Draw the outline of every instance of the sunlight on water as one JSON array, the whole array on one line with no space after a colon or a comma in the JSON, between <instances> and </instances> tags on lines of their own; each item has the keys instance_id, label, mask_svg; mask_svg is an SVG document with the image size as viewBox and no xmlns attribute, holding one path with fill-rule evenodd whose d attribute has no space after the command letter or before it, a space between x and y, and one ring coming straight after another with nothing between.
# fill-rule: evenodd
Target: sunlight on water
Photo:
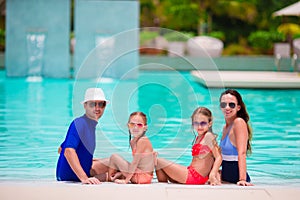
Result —
<instances>
[{"instance_id":1,"label":"sunlight on water","mask_svg":"<svg viewBox=\"0 0 300 200\"><path fill-rule=\"evenodd\" d=\"M78 90L76 84L82 88L93 85L102 87L111 103L107 106L106 110L97 127L97 146L94 157L107 157L114 153L120 153L130 160L131 155L128 142L128 134L126 127L128 114L139 109L147 114L149 127L147 133L153 144L155 150L159 152L159 156L172 160L187 166L191 160L190 149L194 136L191 130L190 117L194 109L198 106L205 106L213 110L214 120L213 130L220 140L223 123L223 116L217 105L218 96L222 90L216 89L206 89L194 82L188 73L168 72L141 72L138 80L119 81L111 79L94 83L83 81L75 84L73 80L64 80L44 79L40 82L29 82L22 78L5 78L5 71L0 71L0 180L55 180L55 168L58 157L57 148L63 140L69 125L73 118L83 113L82 105L74 101L74 90ZM254 183L259 184L300 184L300 90L261 90L239 89L247 106L250 115L253 132L253 153L248 157L247 164L248 171Z\"/></svg>"}]
</instances>

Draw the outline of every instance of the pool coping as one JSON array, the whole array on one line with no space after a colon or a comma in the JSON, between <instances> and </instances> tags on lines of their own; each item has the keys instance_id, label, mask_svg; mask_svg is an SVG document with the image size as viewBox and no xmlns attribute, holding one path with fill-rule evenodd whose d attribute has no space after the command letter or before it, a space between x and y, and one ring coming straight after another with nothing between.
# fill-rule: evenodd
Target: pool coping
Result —
<instances>
[{"instance_id":1,"label":"pool coping","mask_svg":"<svg viewBox=\"0 0 300 200\"><path fill-rule=\"evenodd\" d=\"M161 199L168 199L172 200L183 199L196 199L211 200L222 199L239 200L241 199L246 200L250 199L261 200L281 200L288 197L291 200L298 200L300 195L300 187L283 185L278 186L266 185L257 185L249 187L244 187L231 184L224 184L219 186L201 185L185 185L161 183L155 183L144 185L126 184L128 185L120 185L113 183L103 183L99 185L85 185L78 183L71 183L51 181L22 181L20 182L7 181L3 182L0 182L0 200L21 199L28 199L32 200L37 199L65 199L80 200L89 198L90 199L140 199L146 200Z\"/></svg>"},{"instance_id":2,"label":"pool coping","mask_svg":"<svg viewBox=\"0 0 300 200\"><path fill-rule=\"evenodd\" d=\"M241 88L246 88L279 89L300 89L300 74L297 72L277 72L255 71L203 71L195 70L190 72L195 81L209 88L222 88L226 87Z\"/></svg>"}]
</instances>

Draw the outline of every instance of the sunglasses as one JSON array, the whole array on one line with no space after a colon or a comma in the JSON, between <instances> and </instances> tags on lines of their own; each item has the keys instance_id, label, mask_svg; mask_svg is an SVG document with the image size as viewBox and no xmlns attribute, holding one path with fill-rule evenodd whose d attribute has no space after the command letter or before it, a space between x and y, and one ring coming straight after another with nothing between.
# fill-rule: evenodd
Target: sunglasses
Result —
<instances>
[{"instance_id":1,"label":"sunglasses","mask_svg":"<svg viewBox=\"0 0 300 200\"><path fill-rule=\"evenodd\" d=\"M196 121L191 124L195 127L201 126L202 127L209 125L207 124L209 123L204 121L198 122L196 122Z\"/></svg>"},{"instance_id":2,"label":"sunglasses","mask_svg":"<svg viewBox=\"0 0 300 200\"><path fill-rule=\"evenodd\" d=\"M101 101L103 102L88 102L89 107L93 108L97 106L98 104L98 107L103 108L106 106L106 101Z\"/></svg>"},{"instance_id":3,"label":"sunglasses","mask_svg":"<svg viewBox=\"0 0 300 200\"><path fill-rule=\"evenodd\" d=\"M130 122L129 124L128 122L128 127L130 128L134 128L136 126L138 128L143 128L145 125L141 123L134 123Z\"/></svg>"},{"instance_id":4,"label":"sunglasses","mask_svg":"<svg viewBox=\"0 0 300 200\"><path fill-rule=\"evenodd\" d=\"M220 105L221 108L226 108L227 104L230 108L234 109L232 108L235 108L236 104L232 102L228 103L228 104L225 102L221 102Z\"/></svg>"}]
</instances>

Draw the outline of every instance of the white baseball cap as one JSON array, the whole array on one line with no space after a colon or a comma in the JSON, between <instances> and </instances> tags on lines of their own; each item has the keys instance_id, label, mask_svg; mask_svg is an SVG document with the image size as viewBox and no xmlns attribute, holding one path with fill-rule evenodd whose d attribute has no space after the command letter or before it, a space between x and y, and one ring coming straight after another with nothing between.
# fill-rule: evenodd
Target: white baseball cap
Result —
<instances>
[{"instance_id":1,"label":"white baseball cap","mask_svg":"<svg viewBox=\"0 0 300 200\"><path fill-rule=\"evenodd\" d=\"M110 103L109 102L105 97L105 95L102 89L100 88L88 88L85 93L85 96L84 101L80 102L83 104L88 101L106 101L106 103Z\"/></svg>"}]
</instances>

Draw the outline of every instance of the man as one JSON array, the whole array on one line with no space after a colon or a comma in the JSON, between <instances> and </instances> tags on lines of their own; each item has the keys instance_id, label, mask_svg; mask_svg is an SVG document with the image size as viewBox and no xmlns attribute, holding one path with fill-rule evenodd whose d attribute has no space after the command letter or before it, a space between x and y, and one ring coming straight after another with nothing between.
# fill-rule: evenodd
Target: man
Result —
<instances>
[{"instance_id":1,"label":"man","mask_svg":"<svg viewBox=\"0 0 300 200\"><path fill-rule=\"evenodd\" d=\"M101 184L100 180L95 177L89 177L97 174L95 173L104 173L106 177L107 168L104 163L109 162L105 158L102 163L101 160L93 160L93 156L96 144L95 133L96 126L99 120L103 114L107 103L110 103L106 99L104 94L101 88L88 88L85 94L85 98L83 102L80 102L84 105L85 113L84 115L73 120L69 127L66 137L64 141L59 149L60 156L57 164L56 175L58 181L80 181L86 184Z\"/></svg>"}]
</instances>

